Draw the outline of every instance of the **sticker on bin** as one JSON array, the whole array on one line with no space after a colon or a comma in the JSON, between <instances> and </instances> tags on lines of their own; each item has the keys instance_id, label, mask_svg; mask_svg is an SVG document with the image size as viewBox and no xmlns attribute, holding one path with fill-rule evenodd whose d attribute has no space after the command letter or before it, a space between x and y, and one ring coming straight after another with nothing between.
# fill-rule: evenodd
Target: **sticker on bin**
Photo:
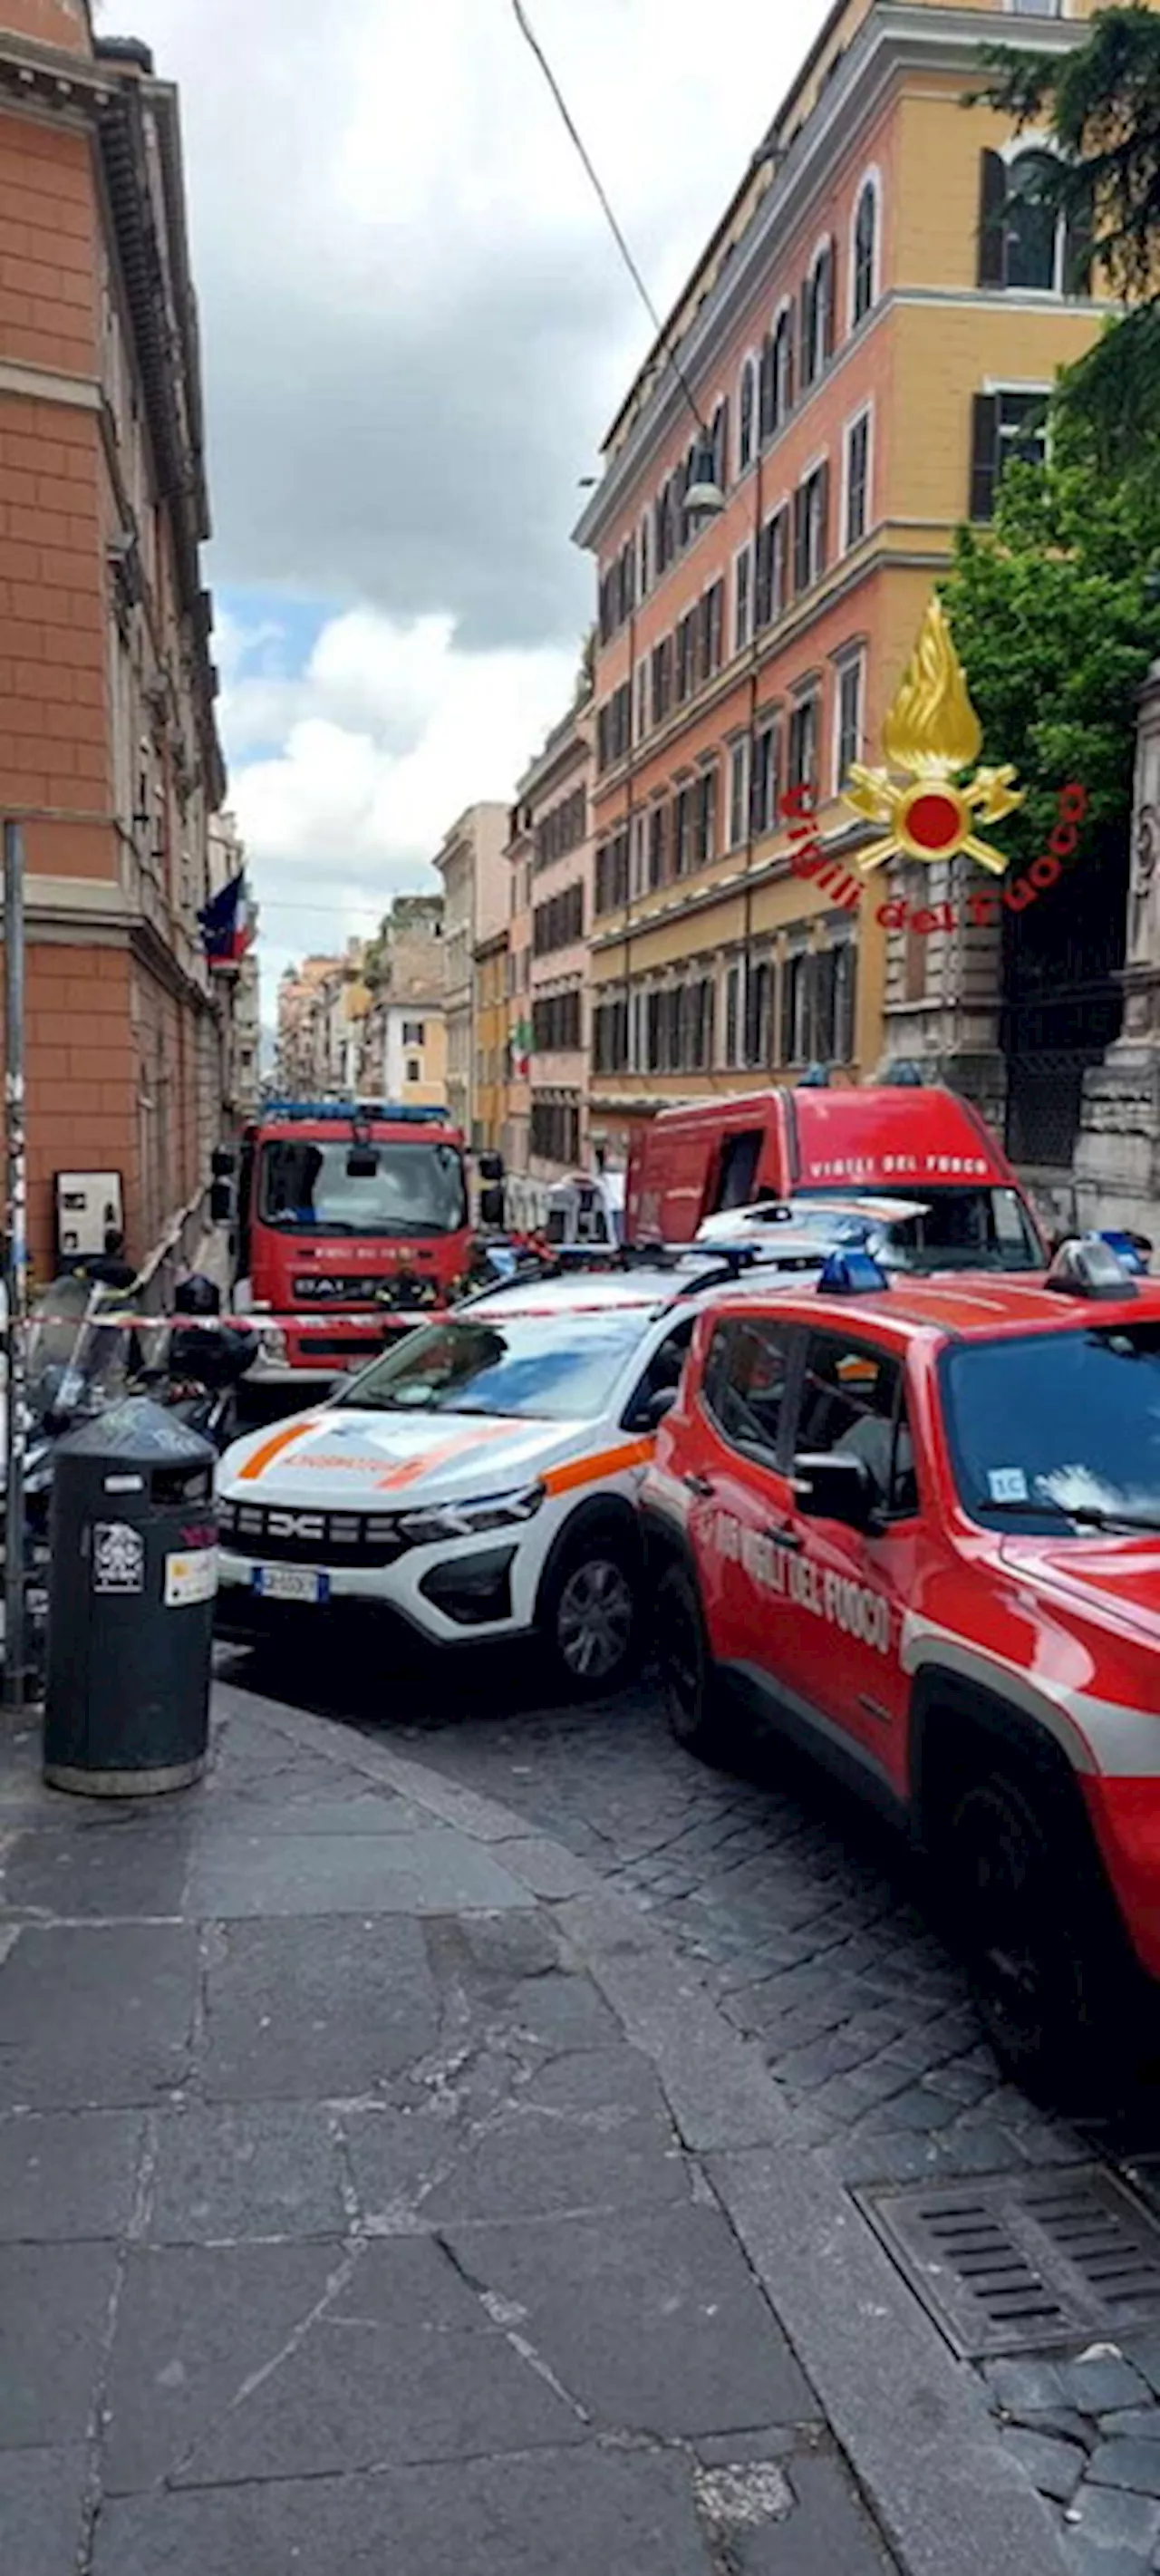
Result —
<instances>
[{"instance_id":1,"label":"sticker on bin","mask_svg":"<svg viewBox=\"0 0 1160 2576\"><path fill-rule=\"evenodd\" d=\"M254 1567L252 1571L252 1587L262 1598L301 1603L322 1603L329 1598L329 1576L323 1572L285 1565Z\"/></svg>"},{"instance_id":2,"label":"sticker on bin","mask_svg":"<svg viewBox=\"0 0 1160 2576\"><path fill-rule=\"evenodd\" d=\"M122 1523L96 1523L93 1532L92 1562L94 1594L139 1594L145 1590L146 1551L144 1535L130 1525Z\"/></svg>"},{"instance_id":3,"label":"sticker on bin","mask_svg":"<svg viewBox=\"0 0 1160 2576\"><path fill-rule=\"evenodd\" d=\"M189 1606L215 1598L218 1588L218 1553L215 1547L188 1554L168 1555L165 1560L164 1606Z\"/></svg>"}]
</instances>

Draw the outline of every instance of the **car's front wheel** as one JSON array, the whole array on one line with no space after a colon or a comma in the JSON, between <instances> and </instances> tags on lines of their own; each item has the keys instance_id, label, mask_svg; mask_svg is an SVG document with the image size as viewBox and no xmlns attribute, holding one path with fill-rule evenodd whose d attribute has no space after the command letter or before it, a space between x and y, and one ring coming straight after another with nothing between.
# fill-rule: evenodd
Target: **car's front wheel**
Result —
<instances>
[{"instance_id":1,"label":"car's front wheel","mask_svg":"<svg viewBox=\"0 0 1160 2576\"><path fill-rule=\"evenodd\" d=\"M656 1603L657 1654L670 1729L677 1743L706 1761L728 1767L737 1748L736 1724L725 1705L721 1680L714 1665L695 1583L683 1565L672 1565L664 1575L658 1587Z\"/></svg>"},{"instance_id":2,"label":"car's front wheel","mask_svg":"<svg viewBox=\"0 0 1160 2576\"><path fill-rule=\"evenodd\" d=\"M557 1679L572 1697L592 1697L616 1690L636 1667L642 1613L642 1579L638 1552L625 1531L600 1523L575 1538L565 1550L548 1583L540 1620L541 1632Z\"/></svg>"},{"instance_id":3,"label":"car's front wheel","mask_svg":"<svg viewBox=\"0 0 1160 2576\"><path fill-rule=\"evenodd\" d=\"M1095 2108L1114 2066L1116 2020L1108 1927L1091 1860L1050 1801L1046 1807L1024 1781L996 1772L965 1787L952 1813L946 1849L953 1880L957 1937L965 1956L976 2005L997 2054L1011 2075L1034 2093L1070 2107Z\"/></svg>"}]
</instances>

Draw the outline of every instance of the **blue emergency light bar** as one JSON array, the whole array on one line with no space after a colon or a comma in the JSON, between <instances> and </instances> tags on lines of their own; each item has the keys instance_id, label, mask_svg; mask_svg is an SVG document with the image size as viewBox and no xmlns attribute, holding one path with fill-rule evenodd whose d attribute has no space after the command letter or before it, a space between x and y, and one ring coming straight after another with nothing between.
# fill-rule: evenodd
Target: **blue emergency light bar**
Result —
<instances>
[{"instance_id":1,"label":"blue emergency light bar","mask_svg":"<svg viewBox=\"0 0 1160 2576\"><path fill-rule=\"evenodd\" d=\"M449 1114L445 1106L392 1103L368 1100L340 1102L275 1100L263 1104L259 1114L261 1122L281 1120L349 1125L353 1122L375 1121L417 1125L448 1124Z\"/></svg>"},{"instance_id":2,"label":"blue emergency light bar","mask_svg":"<svg viewBox=\"0 0 1160 2576\"><path fill-rule=\"evenodd\" d=\"M857 1296L877 1293L890 1288L890 1277L868 1251L852 1248L833 1251L824 1262L818 1284L819 1293Z\"/></svg>"}]
</instances>

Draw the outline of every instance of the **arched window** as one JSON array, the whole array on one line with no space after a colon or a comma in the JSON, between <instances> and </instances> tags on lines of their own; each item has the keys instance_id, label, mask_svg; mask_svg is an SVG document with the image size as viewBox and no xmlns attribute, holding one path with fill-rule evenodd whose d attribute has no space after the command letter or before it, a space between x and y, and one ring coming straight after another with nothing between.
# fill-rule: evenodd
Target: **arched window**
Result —
<instances>
[{"instance_id":1,"label":"arched window","mask_svg":"<svg viewBox=\"0 0 1160 2576\"><path fill-rule=\"evenodd\" d=\"M1090 292L1091 240L1078 225L1070 228L1041 186L1045 175L1055 172L1054 157L1040 146L1028 146L1009 159L990 149L981 155L977 282L981 287L1085 295Z\"/></svg>"},{"instance_id":2,"label":"arched window","mask_svg":"<svg viewBox=\"0 0 1160 2576\"><path fill-rule=\"evenodd\" d=\"M855 328L871 309L876 297L877 232L878 226L878 191L875 179L868 176L861 189L856 205L852 249L851 321Z\"/></svg>"},{"instance_id":3,"label":"arched window","mask_svg":"<svg viewBox=\"0 0 1160 2576\"><path fill-rule=\"evenodd\" d=\"M800 372L803 387L812 385L821 374L833 350L834 254L832 241L826 241L817 250L801 292L801 331Z\"/></svg>"},{"instance_id":4,"label":"arched window","mask_svg":"<svg viewBox=\"0 0 1160 2576\"><path fill-rule=\"evenodd\" d=\"M756 374L753 358L747 358L741 372L739 400L738 472L743 473L752 462L755 442Z\"/></svg>"},{"instance_id":5,"label":"arched window","mask_svg":"<svg viewBox=\"0 0 1160 2576\"><path fill-rule=\"evenodd\" d=\"M772 373L773 379L773 409L775 426L782 426L793 407L793 321L792 310L787 304L778 318L773 337Z\"/></svg>"},{"instance_id":6,"label":"arched window","mask_svg":"<svg viewBox=\"0 0 1160 2576\"><path fill-rule=\"evenodd\" d=\"M1060 283L1061 222L1053 208L1036 199L1041 176L1053 168L1052 156L1035 148L1020 154L1008 167L1006 198L1006 282L1009 287L1053 291Z\"/></svg>"}]
</instances>

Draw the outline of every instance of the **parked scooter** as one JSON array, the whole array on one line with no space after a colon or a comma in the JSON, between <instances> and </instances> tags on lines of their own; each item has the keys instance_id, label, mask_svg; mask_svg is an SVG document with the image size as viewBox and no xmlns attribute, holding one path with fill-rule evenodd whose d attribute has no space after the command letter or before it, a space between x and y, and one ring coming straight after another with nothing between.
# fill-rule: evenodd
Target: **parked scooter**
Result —
<instances>
[{"instance_id":1,"label":"parked scooter","mask_svg":"<svg viewBox=\"0 0 1160 2576\"><path fill-rule=\"evenodd\" d=\"M191 1319L185 1327L175 1321L171 1331L159 1400L223 1454L237 1433L237 1388L258 1354L258 1337L252 1332L221 1323L212 1328L221 1311L221 1294L215 1283L203 1274L193 1274L174 1291L174 1315Z\"/></svg>"}]
</instances>

